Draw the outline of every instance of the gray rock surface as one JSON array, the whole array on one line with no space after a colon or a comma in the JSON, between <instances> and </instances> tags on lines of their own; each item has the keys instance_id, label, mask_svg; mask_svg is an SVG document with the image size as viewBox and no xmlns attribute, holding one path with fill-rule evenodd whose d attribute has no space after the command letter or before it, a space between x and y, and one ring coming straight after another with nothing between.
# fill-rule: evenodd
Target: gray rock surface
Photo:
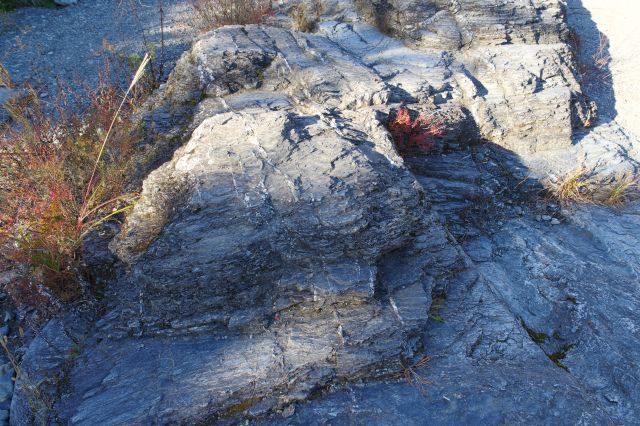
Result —
<instances>
[{"instance_id":1,"label":"gray rock surface","mask_svg":"<svg viewBox=\"0 0 640 426\"><path fill-rule=\"evenodd\" d=\"M16 90L12 89L2 86L0 86L0 123L3 123L10 119L10 116L5 106L15 95L16 97Z\"/></svg>"},{"instance_id":2,"label":"gray rock surface","mask_svg":"<svg viewBox=\"0 0 640 426\"><path fill-rule=\"evenodd\" d=\"M525 202L525 216L519 216L521 195L508 194L513 179L492 173L491 162L501 158L500 151L486 152L486 148L480 151L489 161L477 162L478 152L471 159L467 153L443 155L427 168L414 168L420 182L433 193L443 194L442 188L454 185L501 193L479 206L460 206L458 192L435 199L433 208L463 243L461 247L468 256L462 271L436 288L437 303L423 337L425 347L433 360L409 383L392 381L344 386L329 390L320 397L297 405L293 417L272 416L269 424L388 424L402 418L404 424L502 424L506 423L565 424L637 424L638 359L639 351L637 318L633 315L638 303L638 273L637 240L629 231L638 227L637 205L632 205L615 215L607 208L581 208L571 214L572 223L554 227L546 222L535 222L534 213L551 208L546 201L535 206ZM438 172L443 169L454 170L445 181ZM480 227L477 236L469 236L468 230Z\"/></svg>"},{"instance_id":3,"label":"gray rock surface","mask_svg":"<svg viewBox=\"0 0 640 426\"><path fill-rule=\"evenodd\" d=\"M399 362L423 351L416 337L426 324L433 284L460 260L441 227L432 220L421 187L405 167L371 111L361 116L351 110L384 100L383 84L366 88L340 76L350 70L358 78L367 69L340 58L318 70L319 61L307 57L290 31L255 27L225 29L194 45L195 62L188 56L178 64L175 75L191 83L187 90L203 90L214 95L198 105L197 117L206 116L171 160L146 178L141 200L112 248L132 267L127 279L128 298L118 288L118 303L100 326L101 342L87 347L69 376L75 390L62 401L59 415L75 424L159 421L193 422L230 415L240 407L263 403L263 410L278 408L308 396L313 390L341 380L380 375L398 368ZM215 78L219 58L233 58L243 73L232 79ZM178 91L170 79L161 102L189 99L192 94ZM98 407L120 406L125 400L136 406L115 418L107 408L100 414ZM111 353L115 362L100 362L103 371L88 375L99 353ZM260 85L263 90L237 94L237 90ZM147 393L151 379L162 398ZM339 96L347 88L354 90L354 98ZM203 385L185 388L196 376ZM228 40L234 40L235 52L216 52L229 49ZM165 360L156 365L147 361L156 355ZM337 77L334 81L319 78L330 73ZM135 375L127 374L132 365L138 365ZM268 88L277 86L290 97ZM264 81L256 79L262 70Z\"/></svg>"},{"instance_id":4,"label":"gray rock surface","mask_svg":"<svg viewBox=\"0 0 640 426\"><path fill-rule=\"evenodd\" d=\"M139 173L154 169L144 180L141 199L110 246L120 259L105 292L103 312L95 322L84 318L54 320L27 351L12 403L11 425L37 422L63 424L393 424L638 424L639 295L638 204L617 211L593 206L571 209L539 194L549 180L582 163L609 184L637 174L637 141L613 124L573 132L591 106L574 75L576 64L567 44L563 6L554 0L458 2L390 2L404 41L385 35L359 18L350 2L329 2L314 34L266 26L227 27L205 35L177 63L168 81L154 96L141 116L149 136ZM384 126L391 112L403 104L426 115L447 117L446 134L429 155L402 159ZM31 378L45 381L37 409L30 409L28 390ZM286 27L284 16L273 20Z\"/></svg>"}]
</instances>

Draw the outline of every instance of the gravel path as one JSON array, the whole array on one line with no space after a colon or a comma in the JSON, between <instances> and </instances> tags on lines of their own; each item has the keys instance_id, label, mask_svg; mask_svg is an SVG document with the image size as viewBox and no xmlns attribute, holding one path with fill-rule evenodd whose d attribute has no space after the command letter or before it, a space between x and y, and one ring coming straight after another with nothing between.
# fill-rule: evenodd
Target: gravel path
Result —
<instances>
[{"instance_id":1,"label":"gravel path","mask_svg":"<svg viewBox=\"0 0 640 426\"><path fill-rule=\"evenodd\" d=\"M188 1L178 0L79 0L78 4L58 9L25 8L0 16L0 60L8 69L15 82L29 81L44 98L52 97L57 91L57 78L67 83L82 81L94 85L98 78L98 71L106 59L117 54L125 58L131 54L144 54L145 37L149 44L160 45L160 4L164 3L164 26L166 73L184 50L188 49L195 33L191 24Z\"/></svg>"}]
</instances>

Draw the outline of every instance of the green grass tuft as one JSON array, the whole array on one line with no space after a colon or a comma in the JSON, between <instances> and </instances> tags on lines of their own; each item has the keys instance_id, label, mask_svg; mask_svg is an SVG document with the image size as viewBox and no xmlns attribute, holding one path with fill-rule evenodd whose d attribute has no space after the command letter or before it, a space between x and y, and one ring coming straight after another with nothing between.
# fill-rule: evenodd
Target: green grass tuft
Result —
<instances>
[{"instance_id":1,"label":"green grass tuft","mask_svg":"<svg viewBox=\"0 0 640 426\"><path fill-rule=\"evenodd\" d=\"M33 7L56 8L57 6L53 0L0 0L0 12L8 12L20 7Z\"/></svg>"}]
</instances>

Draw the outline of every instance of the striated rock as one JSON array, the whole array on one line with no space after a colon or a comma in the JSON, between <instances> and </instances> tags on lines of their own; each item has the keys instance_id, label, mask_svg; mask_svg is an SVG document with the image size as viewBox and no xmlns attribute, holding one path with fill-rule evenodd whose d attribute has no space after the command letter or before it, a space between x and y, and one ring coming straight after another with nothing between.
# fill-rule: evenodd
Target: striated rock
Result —
<instances>
[{"instance_id":1,"label":"striated rock","mask_svg":"<svg viewBox=\"0 0 640 426\"><path fill-rule=\"evenodd\" d=\"M580 89L572 74L569 48L563 44L553 45L531 45L517 46L513 45L479 48L464 53L464 60L475 84L469 89L463 88L465 102L479 124L480 130L484 137L518 153L529 153L570 147L572 142L572 109Z\"/></svg>"},{"instance_id":2,"label":"striated rock","mask_svg":"<svg viewBox=\"0 0 640 426\"><path fill-rule=\"evenodd\" d=\"M623 235L636 224L631 211L620 224L608 220L605 235L579 222L603 213L596 210L562 219L560 209L536 205L542 184L532 176L576 162L581 149L597 141L572 149L573 129L590 106L573 74L573 55L565 43L564 13L559 1L460 1L374 2L373 14L390 7L395 39L364 22L352 2L327 2L315 34L264 26L229 26L205 35L186 53L141 116L147 135L145 156L138 159L142 196L110 246L120 262L97 249L89 262L112 272L99 320L79 319L73 333L63 333L73 319L48 324L47 333L31 343L23 363L27 376L18 379L10 417L14 426L34 421L81 425L257 423L278 424L374 423L439 424L454 423L634 423L637 375L618 369L623 364L635 367L637 322L630 313L637 304L638 259L630 254L630 266L612 248L617 244L630 251L635 242L609 236ZM445 135L437 140L431 156L400 157L384 125L400 106L444 122ZM43 381L47 404L29 410L29 377ZM633 173L637 165L620 154L627 146L600 145L618 159L615 168ZM608 342L607 312L620 306L613 323L626 329ZM625 285L605 296L606 276ZM602 365L591 378L588 365ZM53 351L46 341L54 341L63 350Z\"/></svg>"},{"instance_id":3,"label":"striated rock","mask_svg":"<svg viewBox=\"0 0 640 426\"><path fill-rule=\"evenodd\" d=\"M181 60L158 100L159 109L171 105L186 111L191 100L206 97L193 108L190 139L169 161L145 178L141 199L111 248L132 268L124 279L110 289L111 311L100 321L68 375L73 387L55 409L62 420L75 424L214 421L257 405L265 412L281 408L333 383L394 373L424 350L418 337L427 322L433 285L461 260L441 227L432 219L423 189L404 166L380 120L375 105L385 103L392 90L376 74L328 38L252 26L223 29L197 43L191 53ZM364 48L349 36L354 31L345 26L334 37L355 49ZM424 73L438 73L413 64L406 79L416 80ZM233 79L219 69L223 66L235 73ZM425 55L406 59L408 66ZM383 49L366 60L389 53Z\"/></svg>"},{"instance_id":4,"label":"striated rock","mask_svg":"<svg viewBox=\"0 0 640 426\"><path fill-rule=\"evenodd\" d=\"M387 3L396 13L390 14L391 28L398 29L400 33L416 40L424 47L458 49L464 46L483 46L490 45L559 43L565 27L564 16L562 12L562 4L556 0L518 0L507 2L496 0L470 0L396 1L392 0Z\"/></svg>"}]
</instances>

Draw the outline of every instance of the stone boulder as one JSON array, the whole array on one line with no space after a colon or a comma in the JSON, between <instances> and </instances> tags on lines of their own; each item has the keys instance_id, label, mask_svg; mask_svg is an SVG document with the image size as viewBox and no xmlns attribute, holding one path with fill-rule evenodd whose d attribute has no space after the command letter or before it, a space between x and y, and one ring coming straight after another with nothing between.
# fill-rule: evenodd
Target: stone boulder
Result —
<instances>
[{"instance_id":1,"label":"stone boulder","mask_svg":"<svg viewBox=\"0 0 640 426\"><path fill-rule=\"evenodd\" d=\"M108 290L109 310L89 334L67 375L71 386L54 409L61 420L72 424L189 423L219 420L250 409L255 417L279 409L336 383L397 374L403 366L425 355L419 336L426 325L434 283L455 268L461 257L430 213L427 195L403 163L381 121L390 92L381 78L325 37L296 34L285 30L251 26L225 28L200 41L182 60L154 104L149 120L169 130L173 124L156 122L162 109L192 112L188 141L164 164L145 178L140 200L111 247L131 270ZM202 99L191 107L191 99Z\"/></svg>"},{"instance_id":2,"label":"stone boulder","mask_svg":"<svg viewBox=\"0 0 640 426\"><path fill-rule=\"evenodd\" d=\"M423 424L427 416L442 425L461 419L491 423L558 422L610 424L634 411L605 408L596 383L572 376L552 350L570 358L565 327L556 327L560 337L544 346L534 339L543 322L573 303L561 290L532 296L532 278L557 273L528 265L529 254L501 259L508 245L516 248L545 243L539 224L506 221L520 197L540 190L516 156L570 147L576 102L585 102L573 74L572 53L564 43L564 12L557 1L462 1L388 2L404 31L401 41L364 22L352 2L329 2L314 34L267 26L229 26L206 34L179 60L169 79L151 99L140 118L147 134L138 169L142 183L141 198L109 246L117 256L96 321L84 320L72 340L39 336L26 353L27 376L17 379L11 421L15 425L43 422L74 425L260 423L391 422L403 415L408 424ZM429 117L445 117L445 135L436 141L431 157L401 158L385 126L395 110L403 106ZM28 377L43 378L39 365L50 370L53 361L62 373L58 387L49 386L49 410L29 410ZM423 365L432 354L437 391L426 396L416 365ZM50 355L46 340L73 347L73 356ZM616 342L615 352L627 358L636 353ZM587 279L591 268L585 268L571 280ZM578 235L577 242L595 250L594 243ZM475 145L483 138L493 142L492 149ZM628 280L632 275L615 268L616 276ZM522 300L536 302L531 312Z\"/></svg>"}]
</instances>

